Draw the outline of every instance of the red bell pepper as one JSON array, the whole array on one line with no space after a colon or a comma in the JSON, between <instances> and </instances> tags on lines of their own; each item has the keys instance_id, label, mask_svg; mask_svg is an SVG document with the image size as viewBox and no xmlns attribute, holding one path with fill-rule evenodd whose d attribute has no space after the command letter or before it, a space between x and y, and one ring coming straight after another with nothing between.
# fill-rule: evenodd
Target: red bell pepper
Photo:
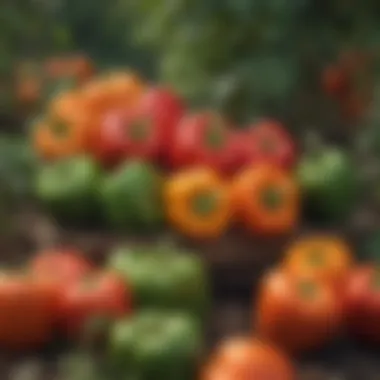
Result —
<instances>
[{"instance_id":1,"label":"red bell pepper","mask_svg":"<svg viewBox=\"0 0 380 380\"><path fill-rule=\"evenodd\" d=\"M263 120L249 127L246 140L249 145L248 151L245 151L245 160L249 163L260 163L264 162L272 164L285 169L291 168L294 164L296 157L296 148L295 143L291 135L286 130L282 124L275 120L266 119L268 120Z\"/></svg>"},{"instance_id":2,"label":"red bell pepper","mask_svg":"<svg viewBox=\"0 0 380 380\"><path fill-rule=\"evenodd\" d=\"M157 88L151 88L142 98L137 106L139 114L150 118L161 136L161 150L163 154L167 153L167 150L170 146L172 142L174 132L179 122L184 115L185 107L182 100L178 96L168 89L156 87Z\"/></svg>"},{"instance_id":3,"label":"red bell pepper","mask_svg":"<svg viewBox=\"0 0 380 380\"><path fill-rule=\"evenodd\" d=\"M228 148L231 141L230 139L231 133L223 118L218 114L210 112L206 112L186 116L182 119L176 131L170 154L172 167L177 168L198 165L204 165L223 173L227 170L231 160L229 157L230 151Z\"/></svg>"},{"instance_id":4,"label":"red bell pepper","mask_svg":"<svg viewBox=\"0 0 380 380\"><path fill-rule=\"evenodd\" d=\"M109 112L104 117L100 125L96 140L92 144L94 148L94 153L101 162L107 165L115 164L126 158L133 158L154 159L158 157L161 145L160 135L156 125L147 117L145 118L138 114L135 109L131 110L127 109L118 109Z\"/></svg>"},{"instance_id":5,"label":"red bell pepper","mask_svg":"<svg viewBox=\"0 0 380 380\"><path fill-rule=\"evenodd\" d=\"M116 163L121 160L127 158L142 158L150 160L161 159L168 149L172 142L172 137L179 121L182 116L184 107L181 100L168 90L159 88L153 88L147 92L135 106L131 109L119 109L111 111L103 118L95 144L95 153L104 163Z\"/></svg>"}]
</instances>

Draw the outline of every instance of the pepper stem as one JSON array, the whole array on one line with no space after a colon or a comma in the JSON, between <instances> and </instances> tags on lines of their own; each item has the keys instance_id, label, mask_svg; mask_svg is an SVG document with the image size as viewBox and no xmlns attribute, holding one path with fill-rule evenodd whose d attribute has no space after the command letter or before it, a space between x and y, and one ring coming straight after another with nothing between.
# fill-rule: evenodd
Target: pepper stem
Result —
<instances>
[{"instance_id":1,"label":"pepper stem","mask_svg":"<svg viewBox=\"0 0 380 380\"><path fill-rule=\"evenodd\" d=\"M270 210L274 210L278 209L281 205L283 201L283 199L282 195L280 191L274 187L269 187L263 191L261 199L266 208Z\"/></svg>"},{"instance_id":2,"label":"pepper stem","mask_svg":"<svg viewBox=\"0 0 380 380\"><path fill-rule=\"evenodd\" d=\"M211 148L212 149L217 150L224 146L225 142L225 137L223 133L223 129L220 127L218 123L216 123L210 127L207 131L206 134L206 138L207 146Z\"/></svg>"},{"instance_id":3,"label":"pepper stem","mask_svg":"<svg viewBox=\"0 0 380 380\"><path fill-rule=\"evenodd\" d=\"M145 120L139 121L141 120L134 122L131 126L129 132L129 136L135 141L144 141L148 135L149 131L149 125L147 121Z\"/></svg>"},{"instance_id":4,"label":"pepper stem","mask_svg":"<svg viewBox=\"0 0 380 380\"><path fill-rule=\"evenodd\" d=\"M51 126L51 128L55 136L59 138L65 138L68 136L69 132L68 126L62 121L55 121Z\"/></svg>"},{"instance_id":5,"label":"pepper stem","mask_svg":"<svg viewBox=\"0 0 380 380\"><path fill-rule=\"evenodd\" d=\"M210 215L215 209L217 205L217 199L215 194L211 192L206 192L208 193L203 193L196 196L193 200L192 205L194 210L197 215L206 216Z\"/></svg>"},{"instance_id":6,"label":"pepper stem","mask_svg":"<svg viewBox=\"0 0 380 380\"><path fill-rule=\"evenodd\" d=\"M315 296L317 291L315 284L309 281L304 281L299 284L299 291L302 297L305 298L310 298Z\"/></svg>"}]
</instances>

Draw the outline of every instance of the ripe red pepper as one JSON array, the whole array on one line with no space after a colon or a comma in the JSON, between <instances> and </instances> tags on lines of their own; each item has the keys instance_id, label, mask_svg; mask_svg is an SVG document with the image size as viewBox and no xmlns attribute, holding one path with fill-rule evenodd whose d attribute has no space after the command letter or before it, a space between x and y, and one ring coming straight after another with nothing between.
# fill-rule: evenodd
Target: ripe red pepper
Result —
<instances>
[{"instance_id":1,"label":"ripe red pepper","mask_svg":"<svg viewBox=\"0 0 380 380\"><path fill-rule=\"evenodd\" d=\"M344 300L346 321L349 332L357 337L372 343L380 343L380 326L379 322L380 318L380 269L374 265L363 265L353 270L348 279L345 287Z\"/></svg>"},{"instance_id":2,"label":"ripe red pepper","mask_svg":"<svg viewBox=\"0 0 380 380\"><path fill-rule=\"evenodd\" d=\"M80 281L70 284L62 289L59 303L61 312L61 319L62 325L66 333L72 337L78 336L86 332L86 328L91 328L91 323L108 320L114 320L122 317L131 311L131 294L123 279L113 273L100 272L90 274Z\"/></svg>"},{"instance_id":3,"label":"ripe red pepper","mask_svg":"<svg viewBox=\"0 0 380 380\"><path fill-rule=\"evenodd\" d=\"M97 135L92 144L95 156L104 164L109 165L119 163L122 159L134 157L134 158L155 159L159 154L161 145L159 132L155 124L147 117L143 117L137 113L135 109L117 109L108 112L104 117L99 128Z\"/></svg>"},{"instance_id":4,"label":"ripe red pepper","mask_svg":"<svg viewBox=\"0 0 380 380\"><path fill-rule=\"evenodd\" d=\"M231 153L229 146L231 142L230 138L231 133L226 123L219 114L208 112L190 115L183 118L178 126L171 149L171 163L174 168L191 166L196 165L204 165L223 173L227 170L231 160L229 156Z\"/></svg>"},{"instance_id":5,"label":"ripe red pepper","mask_svg":"<svg viewBox=\"0 0 380 380\"><path fill-rule=\"evenodd\" d=\"M46 250L37 254L30 262L30 271L32 275L41 280L44 280L65 285L65 284L75 282L79 280L92 271L93 267L89 261L85 258L81 252L73 248L58 248L54 249Z\"/></svg>"},{"instance_id":6,"label":"ripe red pepper","mask_svg":"<svg viewBox=\"0 0 380 380\"><path fill-rule=\"evenodd\" d=\"M110 111L102 120L97 137L93 139L93 143L95 154L100 160L106 164L114 164L125 158L142 158L150 160L158 159L164 156L172 142L172 137L175 129L183 113L183 106L181 100L174 95L169 90L157 88L153 88L146 93L136 105L131 109L119 109Z\"/></svg>"},{"instance_id":7,"label":"ripe red pepper","mask_svg":"<svg viewBox=\"0 0 380 380\"><path fill-rule=\"evenodd\" d=\"M268 120L263 120L249 127L246 141L249 143L248 152L246 152L246 160L249 163L268 163L286 169L291 168L295 162L296 154L296 149L295 144L290 134L285 129L282 124L274 120L266 119Z\"/></svg>"},{"instance_id":8,"label":"ripe red pepper","mask_svg":"<svg viewBox=\"0 0 380 380\"><path fill-rule=\"evenodd\" d=\"M185 111L185 107L183 101L175 94L167 88L155 87L157 88L152 88L145 93L137 106L139 114L146 117L149 117L157 130L159 131L161 143L161 152L164 156L167 154L167 149L172 145L175 129L183 116Z\"/></svg>"}]
</instances>

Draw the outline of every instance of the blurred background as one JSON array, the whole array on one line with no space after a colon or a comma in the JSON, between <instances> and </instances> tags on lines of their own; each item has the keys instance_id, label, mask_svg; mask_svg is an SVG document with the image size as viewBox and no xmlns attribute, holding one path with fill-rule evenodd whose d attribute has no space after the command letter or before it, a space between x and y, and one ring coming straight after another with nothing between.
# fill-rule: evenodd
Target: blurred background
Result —
<instances>
[{"instance_id":1,"label":"blurred background","mask_svg":"<svg viewBox=\"0 0 380 380\"><path fill-rule=\"evenodd\" d=\"M84 54L100 69L129 66L146 78L170 84L194 106L218 107L238 121L245 121L263 115L272 115L288 121L291 128L300 129L311 123L341 138L354 128L368 121L367 114L374 101L379 55L380 32L378 25L380 6L377 1L335 0L328 1L302 0L293 1L279 0L254 1L240 0L110 0L106 3L96 0L51 0L4 0L1 11L1 34L0 53L1 73L3 77L2 102L4 116L18 116L23 110L19 108L26 100L26 92L32 92L32 81L41 81L47 86L43 65L45 59L75 53ZM45 90L35 84L36 93Z\"/></svg>"},{"instance_id":2,"label":"blurred background","mask_svg":"<svg viewBox=\"0 0 380 380\"><path fill-rule=\"evenodd\" d=\"M4 253L2 260L14 264L23 262L27 252L50 244L55 239L49 226L40 215L37 224L33 187L39 163L29 142L31 128L47 108L47 104L59 90L88 79L95 73L116 72L127 69L149 83L168 86L194 110L214 109L224 115L236 129L242 129L262 117L278 120L292 135L300 151L310 151L320 139L333 144L359 164L358 194L359 206L350 220L340 220L330 231L344 232L357 248L359 257L364 251L364 237L376 232L368 251L379 259L380 235L376 230L379 224L380 190L380 2L376 0L50 0L2 0L0 7L0 250ZM236 303L236 293L243 294L244 302L251 299L252 272L258 276L266 264L251 255L253 244L250 238L238 236L238 241L223 239L213 244L198 244L206 262L217 268L218 280L222 284L219 296L224 299L226 318L218 318L219 309L215 311L215 317L221 325L214 328L224 332L239 324L234 318L247 318L248 312L244 309L237 314L229 306ZM274 261L281 249L283 241L254 246L264 260ZM113 236L104 242L77 235L71 239L91 251L103 251ZM339 185L330 191L343 199L348 187L343 189ZM333 355L329 350L321 360L328 361ZM356 351L350 357L340 361L350 362L350 358L358 357ZM227 294L231 284L237 288ZM307 220L301 229L308 230Z\"/></svg>"}]
</instances>

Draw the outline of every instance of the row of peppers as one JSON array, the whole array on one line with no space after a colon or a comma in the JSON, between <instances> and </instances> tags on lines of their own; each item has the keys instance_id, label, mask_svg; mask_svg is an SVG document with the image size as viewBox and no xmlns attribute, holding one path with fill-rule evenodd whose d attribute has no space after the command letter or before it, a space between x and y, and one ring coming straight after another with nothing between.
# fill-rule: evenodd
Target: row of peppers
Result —
<instances>
[{"instance_id":1,"label":"row of peppers","mask_svg":"<svg viewBox=\"0 0 380 380\"><path fill-rule=\"evenodd\" d=\"M95 220L94 215L90 213L103 208L110 223L119 227L152 226L166 214L171 222L182 231L193 236L207 237L219 235L226 227L236 210L248 228L260 233L275 233L286 232L296 224L299 205L304 199L311 214L328 219L345 219L353 207L357 188L357 180L353 160L347 152L337 147L321 147L312 152L297 152L295 141L282 124L274 120L260 120L244 129L236 129L216 111L188 113L181 98L168 88L150 87L135 75L122 71L96 77L79 86L70 86L53 97L32 129L32 141L36 152L46 164L40 171L37 182L37 194L42 201L52 205L51 209L60 209L71 220ZM161 193L160 179L162 171L166 179Z\"/></svg>"},{"instance_id":2,"label":"row of peppers","mask_svg":"<svg viewBox=\"0 0 380 380\"><path fill-rule=\"evenodd\" d=\"M265 273L261 279L257 296L252 304L252 334L246 337L229 337L217 347L209 359L204 363L203 327L210 305L210 290L207 272L200 258L188 252L181 252L171 246L130 248L120 247L112 252L104 268L96 268L79 250L63 248L42 252L34 256L25 272L4 274L0 288L1 312L0 344L8 349L35 348L52 340L56 330L65 338L80 344L91 342L100 335L106 339L107 347L104 366L114 378L171 379L233 380L245 378L295 380L295 369L291 359L305 352L320 348L346 331L357 339L376 344L380 343L379 315L379 285L380 271L374 263L356 264L350 247L338 236L305 236L292 243L277 267ZM166 270L156 270L160 266Z\"/></svg>"},{"instance_id":3,"label":"row of peppers","mask_svg":"<svg viewBox=\"0 0 380 380\"><path fill-rule=\"evenodd\" d=\"M294 173L266 163L257 164L246 168L228 179L223 177L210 167L195 167L164 174L149 162L135 159L131 159L111 171L104 171L91 157L83 156L66 158L40 167L37 173L36 184L36 194L39 201L54 218L60 222L78 225L93 223L111 226L117 229L137 232L158 230L168 222L175 230L192 238L218 238L232 225L239 224L250 233L261 235L272 235L289 233L297 226L301 215L303 197L310 202L316 212L324 212L331 216L347 216L354 206L355 183L354 172L340 152L331 150L328 162L318 167L312 162L303 161L301 168L303 182L298 180Z\"/></svg>"}]
</instances>

